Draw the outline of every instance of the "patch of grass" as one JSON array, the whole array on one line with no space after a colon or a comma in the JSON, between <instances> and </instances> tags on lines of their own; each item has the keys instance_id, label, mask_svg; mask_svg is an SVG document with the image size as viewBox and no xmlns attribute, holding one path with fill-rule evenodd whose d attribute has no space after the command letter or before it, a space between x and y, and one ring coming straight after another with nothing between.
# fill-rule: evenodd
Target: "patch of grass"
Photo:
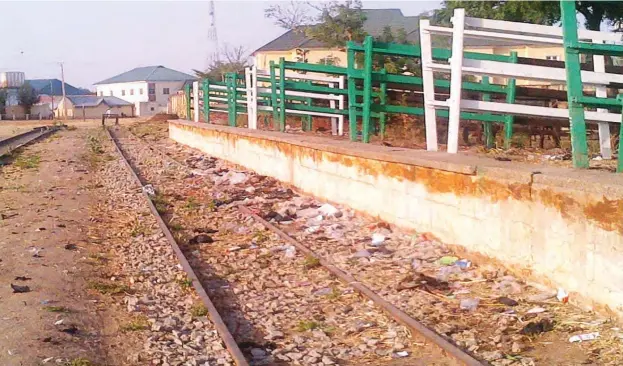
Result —
<instances>
[{"instance_id":1,"label":"patch of grass","mask_svg":"<svg viewBox=\"0 0 623 366\"><path fill-rule=\"evenodd\" d=\"M64 313L68 313L72 312L67 308L63 306L47 306L43 307L43 309L49 312Z\"/></svg>"},{"instance_id":2,"label":"patch of grass","mask_svg":"<svg viewBox=\"0 0 623 366\"><path fill-rule=\"evenodd\" d=\"M202 303L197 303L192 306L191 311L191 315L195 318L205 316L208 314L208 310L206 306Z\"/></svg>"},{"instance_id":3,"label":"patch of grass","mask_svg":"<svg viewBox=\"0 0 623 366\"><path fill-rule=\"evenodd\" d=\"M64 364L67 366L96 366L96 365L87 359L85 358L80 357L67 362L67 363Z\"/></svg>"},{"instance_id":4,"label":"patch of grass","mask_svg":"<svg viewBox=\"0 0 623 366\"><path fill-rule=\"evenodd\" d=\"M152 201L158 212L158 213L162 214L166 213L169 204L165 197L160 192L156 192L156 193L152 198L151 196Z\"/></svg>"},{"instance_id":5,"label":"patch of grass","mask_svg":"<svg viewBox=\"0 0 623 366\"><path fill-rule=\"evenodd\" d=\"M143 235L143 236L147 234L149 228L142 222L140 220L136 219L132 224L130 235L133 237L137 237L141 235Z\"/></svg>"},{"instance_id":6,"label":"patch of grass","mask_svg":"<svg viewBox=\"0 0 623 366\"><path fill-rule=\"evenodd\" d=\"M103 262L107 261L108 258L103 254L99 253L93 253L89 254L88 258L93 260L96 261Z\"/></svg>"},{"instance_id":7,"label":"patch of grass","mask_svg":"<svg viewBox=\"0 0 623 366\"><path fill-rule=\"evenodd\" d=\"M264 243L265 242L269 240L269 237L264 230L259 230L255 232L253 236L253 241L258 244Z\"/></svg>"},{"instance_id":8,"label":"patch of grass","mask_svg":"<svg viewBox=\"0 0 623 366\"><path fill-rule=\"evenodd\" d=\"M88 135L90 136L87 136L87 141L90 152L96 154L103 154L104 152L99 136L92 135Z\"/></svg>"},{"instance_id":9,"label":"patch of grass","mask_svg":"<svg viewBox=\"0 0 623 366\"><path fill-rule=\"evenodd\" d=\"M123 284L112 283L94 282L90 282L87 288L95 290L105 295L113 295L128 292L130 290L128 286Z\"/></svg>"},{"instance_id":10,"label":"patch of grass","mask_svg":"<svg viewBox=\"0 0 623 366\"><path fill-rule=\"evenodd\" d=\"M217 205L215 200L211 200L207 203L206 207L209 211L213 212L216 211Z\"/></svg>"},{"instance_id":11,"label":"patch of grass","mask_svg":"<svg viewBox=\"0 0 623 366\"><path fill-rule=\"evenodd\" d=\"M317 329L321 327L321 324L315 321L311 320L301 320L297 325L295 329L299 332L303 332L305 331Z\"/></svg>"},{"instance_id":12,"label":"patch of grass","mask_svg":"<svg viewBox=\"0 0 623 366\"><path fill-rule=\"evenodd\" d=\"M172 223L169 223L169 227L172 231L176 231L177 232L182 230L183 228L181 224L176 222Z\"/></svg>"},{"instance_id":13,"label":"patch of grass","mask_svg":"<svg viewBox=\"0 0 623 366\"><path fill-rule=\"evenodd\" d=\"M139 316L135 316L132 320L125 324L120 327L120 330L124 332L137 331L139 331L144 330L149 328L149 324L147 318L143 315L137 315Z\"/></svg>"},{"instance_id":14,"label":"patch of grass","mask_svg":"<svg viewBox=\"0 0 623 366\"><path fill-rule=\"evenodd\" d=\"M32 155L20 155L14 160L13 165L19 168L24 169L35 169L39 167L40 161L41 159L39 155L34 154Z\"/></svg>"},{"instance_id":15,"label":"patch of grass","mask_svg":"<svg viewBox=\"0 0 623 366\"><path fill-rule=\"evenodd\" d=\"M65 128L69 131L72 131L77 130L78 127L74 125L69 125Z\"/></svg>"},{"instance_id":16,"label":"patch of grass","mask_svg":"<svg viewBox=\"0 0 623 366\"><path fill-rule=\"evenodd\" d=\"M326 296L326 297L331 300L335 300L339 298L342 294L342 292L335 287L333 287L332 290L333 291Z\"/></svg>"},{"instance_id":17,"label":"patch of grass","mask_svg":"<svg viewBox=\"0 0 623 366\"><path fill-rule=\"evenodd\" d=\"M192 287L192 280L187 278L183 278L185 279L181 279L177 280L177 283L184 289L188 289Z\"/></svg>"},{"instance_id":18,"label":"patch of grass","mask_svg":"<svg viewBox=\"0 0 623 366\"><path fill-rule=\"evenodd\" d=\"M186 202L184 206L185 209L191 211L197 210L200 206L200 203L193 197L189 197Z\"/></svg>"},{"instance_id":19,"label":"patch of grass","mask_svg":"<svg viewBox=\"0 0 623 366\"><path fill-rule=\"evenodd\" d=\"M303 264L305 269L310 269L315 268L320 266L320 260L316 257L309 255L307 256L306 256L304 261Z\"/></svg>"}]
</instances>

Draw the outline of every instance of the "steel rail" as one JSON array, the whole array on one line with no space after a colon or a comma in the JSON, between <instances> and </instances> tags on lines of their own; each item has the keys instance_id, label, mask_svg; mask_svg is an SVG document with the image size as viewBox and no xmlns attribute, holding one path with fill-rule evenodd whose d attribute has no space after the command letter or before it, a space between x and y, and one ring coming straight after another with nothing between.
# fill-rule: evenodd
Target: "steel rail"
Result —
<instances>
[{"instance_id":1,"label":"steel rail","mask_svg":"<svg viewBox=\"0 0 623 366\"><path fill-rule=\"evenodd\" d=\"M160 228L169 242L175 253L183 269L191 280L194 288L208 310L209 316L213 323L230 354L238 366L250 366L233 337L201 283L198 277L194 271L160 215L152 201L151 197L146 193L144 189L140 189L148 205ZM142 181L128 160L125 154L122 150L117 139L107 127L106 130L108 136L113 143L118 153L121 157L126 167L140 187L144 187Z\"/></svg>"},{"instance_id":2,"label":"steel rail","mask_svg":"<svg viewBox=\"0 0 623 366\"><path fill-rule=\"evenodd\" d=\"M468 366L481 366L484 364L421 323L411 317L406 313L381 297L352 276L334 265L278 228L251 211L246 206L238 205L239 211L250 216L256 221L260 223L305 254L316 258L322 266L345 283L353 288L362 295L369 299L382 309L395 320L421 335L439 347L449 355Z\"/></svg>"},{"instance_id":3,"label":"steel rail","mask_svg":"<svg viewBox=\"0 0 623 366\"><path fill-rule=\"evenodd\" d=\"M38 139L46 136L58 130L58 127L53 127L43 126L41 127L37 127L29 131L9 137L0 141L0 156L3 156L18 148L23 146Z\"/></svg>"}]
</instances>

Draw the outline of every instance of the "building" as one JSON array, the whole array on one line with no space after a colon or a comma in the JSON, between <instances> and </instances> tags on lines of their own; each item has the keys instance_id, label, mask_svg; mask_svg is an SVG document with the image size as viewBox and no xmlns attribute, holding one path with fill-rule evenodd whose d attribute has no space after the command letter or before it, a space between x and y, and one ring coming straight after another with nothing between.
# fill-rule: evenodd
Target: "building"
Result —
<instances>
[{"instance_id":1,"label":"building","mask_svg":"<svg viewBox=\"0 0 623 366\"><path fill-rule=\"evenodd\" d=\"M166 113L168 100L170 96L183 88L186 82L198 79L191 75L167 68L163 66L149 66L136 68L108 79L95 83L96 87L96 92L98 97L117 97L129 102L135 106L135 112L137 116L147 116L159 113Z\"/></svg>"},{"instance_id":2,"label":"building","mask_svg":"<svg viewBox=\"0 0 623 366\"><path fill-rule=\"evenodd\" d=\"M103 114L110 110L110 113L130 117L134 116L134 104L117 97L111 96L80 95L82 96L68 96L60 101L57 106L55 112L55 117L63 117L81 119L86 119L101 118Z\"/></svg>"},{"instance_id":3,"label":"building","mask_svg":"<svg viewBox=\"0 0 623 366\"><path fill-rule=\"evenodd\" d=\"M332 64L346 67L346 50L337 48L330 48L320 42L305 35L304 29L290 30L258 49L252 54L255 58L255 64L259 69L267 70L271 61L278 63L280 58L284 57L287 61L296 61L300 56L300 50L304 51L304 62L320 64ZM400 9L363 9L366 18L363 29L370 35L379 36L388 25L393 31L404 29L408 41L412 43L419 43L419 16L404 16Z\"/></svg>"},{"instance_id":4,"label":"building","mask_svg":"<svg viewBox=\"0 0 623 366\"><path fill-rule=\"evenodd\" d=\"M62 96L62 81L58 79L32 79L26 80L37 92L38 94L52 96ZM65 83L65 95L89 95L94 93L86 89L76 87L70 84Z\"/></svg>"}]
</instances>

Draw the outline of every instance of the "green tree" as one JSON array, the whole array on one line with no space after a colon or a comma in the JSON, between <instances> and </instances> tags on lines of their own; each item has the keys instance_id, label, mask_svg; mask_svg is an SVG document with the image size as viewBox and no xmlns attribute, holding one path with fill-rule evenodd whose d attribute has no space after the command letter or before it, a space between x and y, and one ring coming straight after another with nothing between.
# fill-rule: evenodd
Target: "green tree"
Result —
<instances>
[{"instance_id":1,"label":"green tree","mask_svg":"<svg viewBox=\"0 0 623 366\"><path fill-rule=\"evenodd\" d=\"M344 48L348 41L362 42L366 35L363 27L366 19L365 15L362 10L362 4L360 0L349 0L342 2L330 2L317 9L321 12L316 19L316 24L306 28L305 32L307 36L324 43L329 47L333 47Z\"/></svg>"},{"instance_id":2,"label":"green tree","mask_svg":"<svg viewBox=\"0 0 623 366\"><path fill-rule=\"evenodd\" d=\"M455 8L465 8L467 16L509 21L528 22L538 24L552 25L560 21L560 6L559 1L467 1L445 0L441 9L436 10L432 19L439 24L448 24ZM613 26L620 24L623 19L623 7L619 1L576 1L576 10L583 15L585 19L584 26L590 30L600 30L600 26L604 21Z\"/></svg>"},{"instance_id":3,"label":"green tree","mask_svg":"<svg viewBox=\"0 0 623 366\"><path fill-rule=\"evenodd\" d=\"M194 69L196 76L203 79L206 78L212 81L221 82L224 80L224 75L229 72L239 72L244 70L248 65L248 59L244 47L240 46L232 48L225 46L221 51L217 59L213 60L206 70L202 71Z\"/></svg>"},{"instance_id":4,"label":"green tree","mask_svg":"<svg viewBox=\"0 0 623 366\"><path fill-rule=\"evenodd\" d=\"M38 101L38 95L35 89L26 81L18 90L18 96L19 104L25 108L26 114L30 114L31 107Z\"/></svg>"},{"instance_id":5,"label":"green tree","mask_svg":"<svg viewBox=\"0 0 623 366\"><path fill-rule=\"evenodd\" d=\"M0 89L0 114L4 114L5 112L5 108L6 104L7 94L6 90L2 89Z\"/></svg>"}]
</instances>

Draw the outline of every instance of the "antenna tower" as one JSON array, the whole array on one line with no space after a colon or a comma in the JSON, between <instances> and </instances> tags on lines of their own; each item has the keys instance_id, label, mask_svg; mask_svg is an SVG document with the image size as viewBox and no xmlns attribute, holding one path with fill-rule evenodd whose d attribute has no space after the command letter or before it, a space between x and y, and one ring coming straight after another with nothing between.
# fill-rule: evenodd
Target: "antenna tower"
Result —
<instances>
[{"instance_id":1,"label":"antenna tower","mask_svg":"<svg viewBox=\"0 0 623 366\"><path fill-rule=\"evenodd\" d=\"M208 31L209 48L207 61L208 67L214 62L219 60L219 48L217 30L215 22L215 7L214 0L210 0L209 17L210 15L210 27Z\"/></svg>"}]
</instances>

